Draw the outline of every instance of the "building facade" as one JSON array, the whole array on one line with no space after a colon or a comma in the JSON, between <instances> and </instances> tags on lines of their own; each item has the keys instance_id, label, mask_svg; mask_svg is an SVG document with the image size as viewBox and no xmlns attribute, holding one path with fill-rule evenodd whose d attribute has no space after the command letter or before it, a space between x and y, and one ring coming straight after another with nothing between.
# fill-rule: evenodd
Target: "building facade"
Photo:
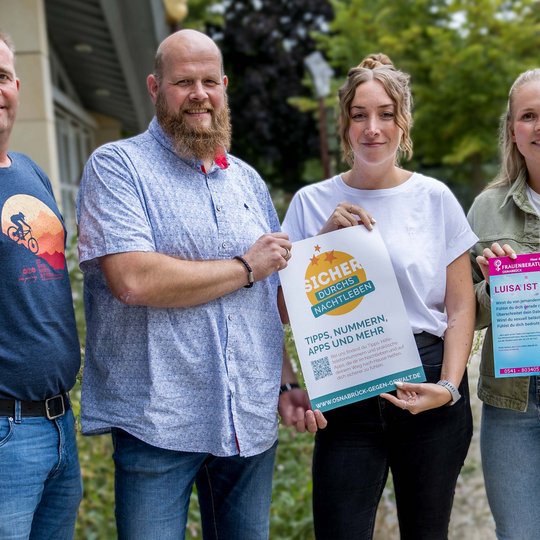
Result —
<instances>
[{"instance_id":1,"label":"building facade","mask_svg":"<svg viewBox=\"0 0 540 540\"><path fill-rule=\"evenodd\" d=\"M157 46L170 32L171 24L177 24L186 11L186 0L0 0L0 29L12 36L16 47L16 70L21 83L19 110L9 149L26 153L40 165L50 177L70 234L76 231L74 203L82 168L92 150L103 143L143 131L152 117L153 108L146 89L146 78L153 68L153 59Z\"/></svg>"}]
</instances>

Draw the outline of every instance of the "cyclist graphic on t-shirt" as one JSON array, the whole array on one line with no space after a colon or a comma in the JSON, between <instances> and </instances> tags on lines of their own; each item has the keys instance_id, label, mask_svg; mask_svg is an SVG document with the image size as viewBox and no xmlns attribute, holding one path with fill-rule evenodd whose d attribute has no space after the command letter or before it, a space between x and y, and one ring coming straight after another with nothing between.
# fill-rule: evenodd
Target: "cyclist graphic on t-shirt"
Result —
<instances>
[{"instance_id":1,"label":"cyclist graphic on t-shirt","mask_svg":"<svg viewBox=\"0 0 540 540\"><path fill-rule=\"evenodd\" d=\"M11 220L14 225L8 228L8 236L14 241L18 243L26 242L27 248L35 255L39 250L38 242L32 235L32 229L25 219L24 213L20 212L11 216Z\"/></svg>"},{"instance_id":2,"label":"cyclist graphic on t-shirt","mask_svg":"<svg viewBox=\"0 0 540 540\"><path fill-rule=\"evenodd\" d=\"M23 225L24 225L30 229L32 228L24 221L25 215L21 212L18 213L13 215L12 215L10 219L18 228L18 233L20 237L20 238L24 238L24 230Z\"/></svg>"}]
</instances>

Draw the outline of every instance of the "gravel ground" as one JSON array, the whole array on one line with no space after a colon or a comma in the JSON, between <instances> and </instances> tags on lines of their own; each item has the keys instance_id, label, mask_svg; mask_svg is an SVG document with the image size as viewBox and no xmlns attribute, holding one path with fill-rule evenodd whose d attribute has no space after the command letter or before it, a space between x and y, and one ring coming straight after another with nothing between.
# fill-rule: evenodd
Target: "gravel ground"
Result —
<instances>
[{"instance_id":1,"label":"gravel ground","mask_svg":"<svg viewBox=\"0 0 540 540\"><path fill-rule=\"evenodd\" d=\"M474 422L474 430L471 445L457 485L449 533L449 540L496 540L494 523L490 512L485 493L481 466L479 440L481 412L481 404L476 395L476 388L478 376L479 354L473 354L468 371L471 400ZM392 486L389 485L385 488L378 512L374 540L399 540L399 532Z\"/></svg>"}]
</instances>

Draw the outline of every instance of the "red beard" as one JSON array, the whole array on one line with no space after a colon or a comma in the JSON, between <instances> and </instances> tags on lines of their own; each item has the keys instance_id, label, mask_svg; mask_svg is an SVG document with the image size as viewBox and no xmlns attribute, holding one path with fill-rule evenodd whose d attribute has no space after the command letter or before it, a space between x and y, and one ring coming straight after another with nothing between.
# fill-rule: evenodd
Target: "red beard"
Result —
<instances>
[{"instance_id":1,"label":"red beard","mask_svg":"<svg viewBox=\"0 0 540 540\"><path fill-rule=\"evenodd\" d=\"M185 159L196 159L200 160L213 159L217 151L222 149L229 150L231 142L231 131L230 112L226 96L223 108L219 111L211 110L212 122L210 127L195 127L187 123L182 110L176 113L169 111L164 94L158 90L156 101L156 116L162 128L171 138L177 155Z\"/></svg>"}]
</instances>

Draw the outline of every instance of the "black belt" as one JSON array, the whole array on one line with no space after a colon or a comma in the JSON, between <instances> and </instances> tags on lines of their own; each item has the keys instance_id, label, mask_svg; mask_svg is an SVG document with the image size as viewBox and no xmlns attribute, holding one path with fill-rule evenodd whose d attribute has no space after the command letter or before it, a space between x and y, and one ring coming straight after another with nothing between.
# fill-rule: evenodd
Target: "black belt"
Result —
<instances>
[{"instance_id":1,"label":"black belt","mask_svg":"<svg viewBox=\"0 0 540 540\"><path fill-rule=\"evenodd\" d=\"M67 394L60 394L42 401L20 401L21 407L21 417L46 417L50 420L60 417L70 408L70 403ZM16 400L12 399L0 399L0 416L15 416L15 406Z\"/></svg>"},{"instance_id":2,"label":"black belt","mask_svg":"<svg viewBox=\"0 0 540 540\"><path fill-rule=\"evenodd\" d=\"M443 339L427 332L422 332L417 334L413 334L416 342L417 348L421 348L433 345L441 341Z\"/></svg>"}]
</instances>

